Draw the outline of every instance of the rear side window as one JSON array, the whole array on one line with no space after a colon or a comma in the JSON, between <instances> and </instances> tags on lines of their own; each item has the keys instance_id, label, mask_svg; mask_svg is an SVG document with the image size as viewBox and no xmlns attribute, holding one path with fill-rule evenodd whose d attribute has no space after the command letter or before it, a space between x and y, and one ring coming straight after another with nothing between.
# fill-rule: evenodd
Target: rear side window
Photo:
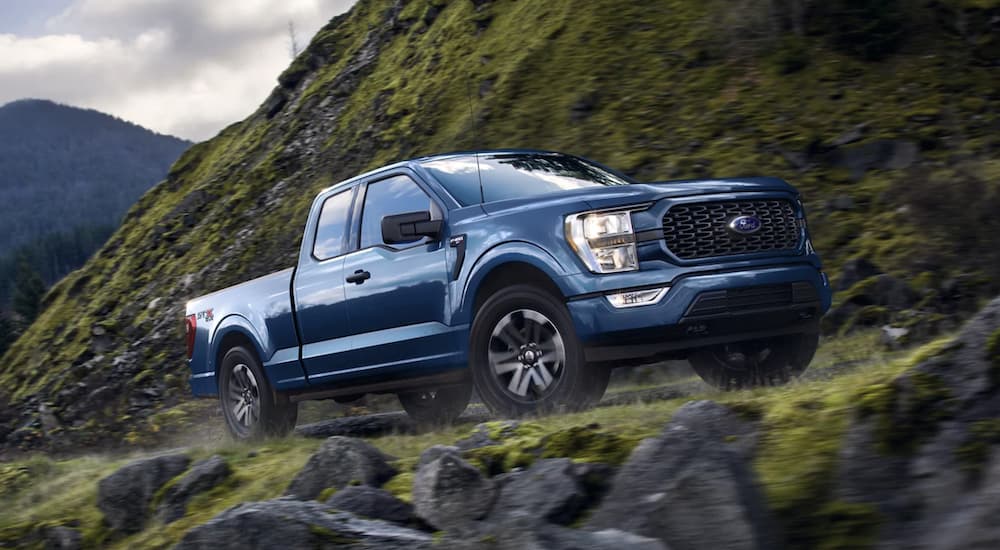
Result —
<instances>
[{"instance_id":1,"label":"rear side window","mask_svg":"<svg viewBox=\"0 0 1000 550\"><path fill-rule=\"evenodd\" d=\"M353 190L346 190L326 199L323 204L318 224L313 251L314 257L320 260L332 258L343 254L345 250L348 230L348 219Z\"/></svg>"},{"instance_id":2,"label":"rear side window","mask_svg":"<svg viewBox=\"0 0 1000 550\"><path fill-rule=\"evenodd\" d=\"M368 184L362 213L360 249L383 244L381 222L384 217L398 214L425 211L431 212L432 219L441 219L440 211L428 195L409 176L399 175ZM399 247L400 242L392 246Z\"/></svg>"}]
</instances>

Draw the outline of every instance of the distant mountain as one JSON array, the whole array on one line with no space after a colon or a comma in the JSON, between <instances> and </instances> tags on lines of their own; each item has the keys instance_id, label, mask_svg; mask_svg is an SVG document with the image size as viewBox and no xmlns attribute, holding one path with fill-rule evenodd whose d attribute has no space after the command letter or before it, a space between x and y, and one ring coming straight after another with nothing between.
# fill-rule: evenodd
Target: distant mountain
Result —
<instances>
[{"instance_id":1,"label":"distant mountain","mask_svg":"<svg viewBox=\"0 0 1000 550\"><path fill-rule=\"evenodd\" d=\"M0 107L0 300L4 297L14 253L27 254L48 284L80 265L117 227L127 210L150 188L165 177L169 167L191 143L177 138L158 134L139 126L99 112L33 99L13 102Z\"/></svg>"}]
</instances>

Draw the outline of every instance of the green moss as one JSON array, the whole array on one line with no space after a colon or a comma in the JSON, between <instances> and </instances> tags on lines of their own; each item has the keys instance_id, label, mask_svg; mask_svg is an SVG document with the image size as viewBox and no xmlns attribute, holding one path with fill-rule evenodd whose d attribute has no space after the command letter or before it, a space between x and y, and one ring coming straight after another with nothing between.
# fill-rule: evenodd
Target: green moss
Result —
<instances>
[{"instance_id":1,"label":"green moss","mask_svg":"<svg viewBox=\"0 0 1000 550\"><path fill-rule=\"evenodd\" d=\"M623 464L637 444L638 440L620 437L612 433L601 431L595 426L582 426L559 431L546 436L541 440L542 458L565 457L571 458L575 461L618 465Z\"/></svg>"},{"instance_id":2,"label":"green moss","mask_svg":"<svg viewBox=\"0 0 1000 550\"><path fill-rule=\"evenodd\" d=\"M412 502L412 489L415 474L411 471L399 473L384 484L383 488L401 500L408 502Z\"/></svg>"},{"instance_id":3,"label":"green moss","mask_svg":"<svg viewBox=\"0 0 1000 550\"><path fill-rule=\"evenodd\" d=\"M337 492L337 489L334 487L329 487L320 492L320 494L315 499L320 502L325 502Z\"/></svg>"}]
</instances>

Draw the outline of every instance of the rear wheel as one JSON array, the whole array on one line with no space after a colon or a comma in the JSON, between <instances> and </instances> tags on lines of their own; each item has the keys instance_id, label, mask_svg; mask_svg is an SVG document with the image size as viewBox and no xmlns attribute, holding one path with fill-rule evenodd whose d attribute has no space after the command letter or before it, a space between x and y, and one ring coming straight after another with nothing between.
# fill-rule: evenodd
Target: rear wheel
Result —
<instances>
[{"instance_id":1,"label":"rear wheel","mask_svg":"<svg viewBox=\"0 0 1000 550\"><path fill-rule=\"evenodd\" d=\"M227 352L222 361L220 372L219 388L220 402L228 429L233 438L239 440L259 439L266 437L279 437L288 434L295 426L298 410L297 404L290 402L283 396L276 394L271 387L255 354L242 347L234 347Z\"/></svg>"},{"instance_id":2,"label":"rear wheel","mask_svg":"<svg viewBox=\"0 0 1000 550\"><path fill-rule=\"evenodd\" d=\"M706 382L720 389L733 390L755 387L783 385L803 373L811 361L817 348L819 335L815 333L805 333L715 346L694 351L688 358L694 371Z\"/></svg>"},{"instance_id":3,"label":"rear wheel","mask_svg":"<svg viewBox=\"0 0 1000 550\"><path fill-rule=\"evenodd\" d=\"M545 413L558 410L577 410L591 406L601 398L608 384L609 374L608 369L584 363L582 344L577 340L571 318L564 305L550 294L534 286L516 285L502 290L489 298L478 311L471 330L470 359L475 386L484 403L495 413L510 416Z\"/></svg>"},{"instance_id":4,"label":"rear wheel","mask_svg":"<svg viewBox=\"0 0 1000 550\"><path fill-rule=\"evenodd\" d=\"M459 417L466 408L471 398L472 388L471 383L444 386L437 389L398 393L398 397L402 406L407 413L417 424L434 426L449 424Z\"/></svg>"}]
</instances>

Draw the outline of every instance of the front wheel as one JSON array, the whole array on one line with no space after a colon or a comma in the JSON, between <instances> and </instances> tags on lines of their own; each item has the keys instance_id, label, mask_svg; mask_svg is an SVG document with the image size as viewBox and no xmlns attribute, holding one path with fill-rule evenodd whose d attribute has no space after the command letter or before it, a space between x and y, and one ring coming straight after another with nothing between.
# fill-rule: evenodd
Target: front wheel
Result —
<instances>
[{"instance_id":1,"label":"front wheel","mask_svg":"<svg viewBox=\"0 0 1000 550\"><path fill-rule=\"evenodd\" d=\"M219 391L220 402L227 427L235 440L246 440L285 436L295 427L298 410L297 403L293 403L273 391L255 354L242 347L234 347L225 354L220 369Z\"/></svg>"},{"instance_id":2,"label":"front wheel","mask_svg":"<svg viewBox=\"0 0 1000 550\"><path fill-rule=\"evenodd\" d=\"M783 385L803 373L811 361L817 348L819 335L815 333L797 334L721 345L700 349L692 353L688 359L693 369L705 382L722 390L735 390L754 387Z\"/></svg>"},{"instance_id":3,"label":"front wheel","mask_svg":"<svg viewBox=\"0 0 1000 550\"><path fill-rule=\"evenodd\" d=\"M549 293L531 285L515 285L502 290L490 297L478 311L472 325L470 343L470 362L476 389L483 402L496 414L510 416L546 413L559 410L577 410L592 406L601 398L607 386L609 376L606 368L585 363L582 346L576 336L573 324L565 305Z\"/></svg>"},{"instance_id":4,"label":"front wheel","mask_svg":"<svg viewBox=\"0 0 1000 550\"><path fill-rule=\"evenodd\" d=\"M471 383L444 386L436 389L408 392L403 392L398 394L399 401L410 418L420 425L436 426L449 424L459 417L466 408L471 398L472 388Z\"/></svg>"}]
</instances>

